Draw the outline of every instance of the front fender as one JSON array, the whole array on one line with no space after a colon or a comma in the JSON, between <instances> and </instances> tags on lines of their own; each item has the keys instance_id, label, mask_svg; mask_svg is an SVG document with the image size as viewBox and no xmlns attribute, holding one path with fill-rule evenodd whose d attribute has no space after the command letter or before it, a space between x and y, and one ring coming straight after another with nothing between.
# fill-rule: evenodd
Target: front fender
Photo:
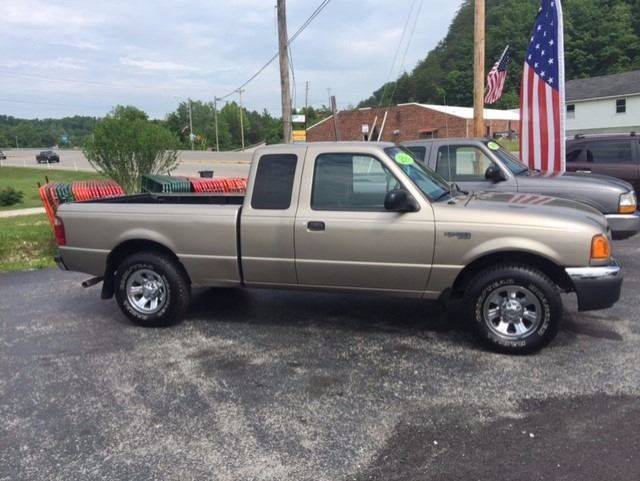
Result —
<instances>
[{"instance_id":1,"label":"front fender","mask_svg":"<svg viewBox=\"0 0 640 481\"><path fill-rule=\"evenodd\" d=\"M518 236L510 236L486 240L475 246L467 252L465 254L462 260L462 265L467 265L480 258L485 256L502 252L512 252L516 251L536 255L545 258L557 265L564 265L561 261L562 254L547 244L537 240Z\"/></svg>"}]
</instances>

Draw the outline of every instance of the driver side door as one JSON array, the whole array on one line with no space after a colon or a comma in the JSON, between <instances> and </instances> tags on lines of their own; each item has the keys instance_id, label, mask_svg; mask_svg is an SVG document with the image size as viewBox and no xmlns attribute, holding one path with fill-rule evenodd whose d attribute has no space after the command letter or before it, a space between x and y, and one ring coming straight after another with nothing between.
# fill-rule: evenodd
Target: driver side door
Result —
<instances>
[{"instance_id":1,"label":"driver side door","mask_svg":"<svg viewBox=\"0 0 640 481\"><path fill-rule=\"evenodd\" d=\"M438 147L436 162L436 172L452 183L457 183L462 190L475 191L501 191L512 192L517 191L517 185L512 176L507 174L502 167L497 164L481 149L473 145L445 145ZM485 179L485 172L492 165L497 165L503 172L505 180L498 182Z\"/></svg>"},{"instance_id":2,"label":"driver side door","mask_svg":"<svg viewBox=\"0 0 640 481\"><path fill-rule=\"evenodd\" d=\"M320 152L306 162L295 228L296 269L299 285L337 289L393 291L418 296L424 294L432 263L435 231L433 209L424 199L417 199L421 206L418 212L397 213L384 210L384 200L388 192L402 185L395 175L377 158L368 153L344 152Z\"/></svg>"}]
</instances>

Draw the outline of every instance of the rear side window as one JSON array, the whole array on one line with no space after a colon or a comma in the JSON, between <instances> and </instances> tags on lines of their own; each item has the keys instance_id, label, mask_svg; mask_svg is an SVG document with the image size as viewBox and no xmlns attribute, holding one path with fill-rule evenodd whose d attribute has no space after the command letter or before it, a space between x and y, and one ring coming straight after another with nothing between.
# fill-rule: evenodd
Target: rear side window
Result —
<instances>
[{"instance_id":1,"label":"rear side window","mask_svg":"<svg viewBox=\"0 0 640 481\"><path fill-rule=\"evenodd\" d=\"M567 152L566 157L566 161L569 162L576 162L580 160L581 154L583 149L582 146L577 146L575 147L570 147Z\"/></svg>"},{"instance_id":2,"label":"rear side window","mask_svg":"<svg viewBox=\"0 0 640 481\"><path fill-rule=\"evenodd\" d=\"M406 147L409 151L413 153L417 160L424 162L425 161L426 153L426 148L421 146L406 146Z\"/></svg>"},{"instance_id":3,"label":"rear side window","mask_svg":"<svg viewBox=\"0 0 640 481\"><path fill-rule=\"evenodd\" d=\"M252 208L259 209L285 210L290 207L295 173L297 162L297 156L292 154L271 154L260 157L253 189L251 204Z\"/></svg>"},{"instance_id":4,"label":"rear side window","mask_svg":"<svg viewBox=\"0 0 640 481\"><path fill-rule=\"evenodd\" d=\"M600 164L629 163L633 162L632 142L623 140L621 141L602 141L589 144L587 148L587 161Z\"/></svg>"}]
</instances>

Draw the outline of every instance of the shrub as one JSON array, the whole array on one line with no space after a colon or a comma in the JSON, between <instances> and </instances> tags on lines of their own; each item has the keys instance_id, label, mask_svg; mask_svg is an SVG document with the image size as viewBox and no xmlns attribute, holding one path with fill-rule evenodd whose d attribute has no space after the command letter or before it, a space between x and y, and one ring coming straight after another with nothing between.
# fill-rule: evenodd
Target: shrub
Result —
<instances>
[{"instance_id":1,"label":"shrub","mask_svg":"<svg viewBox=\"0 0 640 481\"><path fill-rule=\"evenodd\" d=\"M84 153L91 164L99 171L116 181L127 193L140 192L142 175L147 174L166 174L177 166L177 137L163 126L149 120L145 113L133 107L118 106L97 125L92 136L85 144Z\"/></svg>"},{"instance_id":2,"label":"shrub","mask_svg":"<svg viewBox=\"0 0 640 481\"><path fill-rule=\"evenodd\" d=\"M9 206L17 204L22 202L23 196L23 192L16 190L11 187L7 187L0 191L0 206Z\"/></svg>"}]
</instances>

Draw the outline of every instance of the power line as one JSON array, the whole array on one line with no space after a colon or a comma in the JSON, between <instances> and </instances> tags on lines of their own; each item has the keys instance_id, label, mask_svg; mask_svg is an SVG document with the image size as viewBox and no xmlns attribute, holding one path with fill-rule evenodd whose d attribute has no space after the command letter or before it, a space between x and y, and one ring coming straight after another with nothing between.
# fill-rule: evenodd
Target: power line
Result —
<instances>
[{"instance_id":1,"label":"power line","mask_svg":"<svg viewBox=\"0 0 640 481\"><path fill-rule=\"evenodd\" d=\"M288 40L287 45L288 46L298 37L329 3L332 0L323 0L320 4L308 18ZM279 57L279 53L275 53L272 57L241 85L220 98L223 99L227 98L235 94L238 89L242 89L252 81L259 75L272 63Z\"/></svg>"},{"instance_id":2,"label":"power line","mask_svg":"<svg viewBox=\"0 0 640 481\"><path fill-rule=\"evenodd\" d=\"M406 45L403 54L400 65L400 71L404 66L405 62L408 51L411 44L412 40L417 24L418 19L423 5L423 0L420 0L416 13L414 22ZM389 99L389 104L393 103L393 97L397 91L398 83L396 80L391 95Z\"/></svg>"},{"instance_id":3,"label":"power line","mask_svg":"<svg viewBox=\"0 0 640 481\"><path fill-rule=\"evenodd\" d=\"M393 60L390 67L380 100L378 106L382 106L388 89L391 78L395 69L396 63L404 42L405 37L409 24L414 7L417 0L412 0L403 28L402 33L394 54Z\"/></svg>"}]
</instances>

